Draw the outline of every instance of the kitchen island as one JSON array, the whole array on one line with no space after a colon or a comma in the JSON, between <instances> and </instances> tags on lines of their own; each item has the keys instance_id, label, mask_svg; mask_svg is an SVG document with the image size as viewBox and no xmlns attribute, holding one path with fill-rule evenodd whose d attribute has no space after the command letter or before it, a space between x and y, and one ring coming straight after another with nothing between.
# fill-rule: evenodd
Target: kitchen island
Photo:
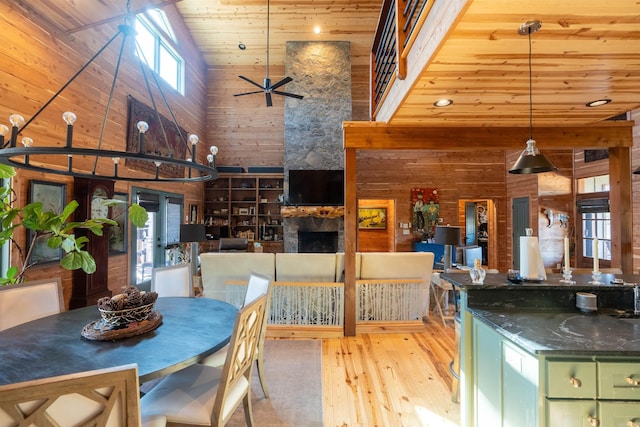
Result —
<instances>
[{"instance_id":1,"label":"kitchen island","mask_svg":"<svg viewBox=\"0 0 640 427\"><path fill-rule=\"evenodd\" d=\"M561 275L549 275L547 280L536 283L510 283L505 274L488 274L483 285L473 285L468 274L451 273L441 275L460 290L461 324L461 352L460 367L462 402L462 426L629 426L640 425L640 319L632 315L634 304L632 283L640 283L640 275L602 275L603 285L590 285L591 275L577 275L573 285L560 283ZM587 292L597 296L597 311L582 311L575 307L577 292ZM609 284L615 278L621 278L625 284Z\"/></svg>"}]
</instances>

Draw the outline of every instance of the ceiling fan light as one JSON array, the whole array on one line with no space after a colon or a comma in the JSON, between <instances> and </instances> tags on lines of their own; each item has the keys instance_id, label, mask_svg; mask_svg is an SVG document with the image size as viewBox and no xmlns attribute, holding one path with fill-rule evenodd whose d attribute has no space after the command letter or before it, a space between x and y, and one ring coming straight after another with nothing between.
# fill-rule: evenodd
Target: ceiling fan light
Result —
<instances>
[{"instance_id":1,"label":"ceiling fan light","mask_svg":"<svg viewBox=\"0 0 640 427\"><path fill-rule=\"evenodd\" d=\"M545 156L539 151L536 145L536 141L530 138L527 142L527 146L523 151L512 168L508 172L512 174L533 174L554 171L558 168Z\"/></svg>"}]
</instances>

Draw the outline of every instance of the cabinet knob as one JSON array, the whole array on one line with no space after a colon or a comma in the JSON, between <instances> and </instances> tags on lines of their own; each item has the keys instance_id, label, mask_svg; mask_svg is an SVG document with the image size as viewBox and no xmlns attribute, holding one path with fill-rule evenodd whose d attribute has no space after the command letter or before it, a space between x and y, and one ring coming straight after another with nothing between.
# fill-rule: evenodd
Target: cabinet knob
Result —
<instances>
[{"instance_id":1,"label":"cabinet knob","mask_svg":"<svg viewBox=\"0 0 640 427\"><path fill-rule=\"evenodd\" d=\"M628 384L633 385L635 386L640 385L640 381L637 380L632 378L632 376L629 376L625 379Z\"/></svg>"},{"instance_id":2,"label":"cabinet knob","mask_svg":"<svg viewBox=\"0 0 640 427\"><path fill-rule=\"evenodd\" d=\"M572 386L576 388L580 388L582 384L581 380L578 379L574 377L571 377L569 381Z\"/></svg>"},{"instance_id":3,"label":"cabinet knob","mask_svg":"<svg viewBox=\"0 0 640 427\"><path fill-rule=\"evenodd\" d=\"M590 415L588 417L589 424L593 427L599 427L600 425L600 420Z\"/></svg>"}]
</instances>

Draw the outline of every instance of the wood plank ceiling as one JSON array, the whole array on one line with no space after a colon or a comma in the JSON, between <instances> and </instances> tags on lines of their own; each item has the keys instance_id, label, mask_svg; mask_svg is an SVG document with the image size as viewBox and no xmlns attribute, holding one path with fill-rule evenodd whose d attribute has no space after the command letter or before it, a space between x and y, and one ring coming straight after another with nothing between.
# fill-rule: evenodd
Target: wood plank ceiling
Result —
<instances>
[{"instance_id":1,"label":"wood plank ceiling","mask_svg":"<svg viewBox=\"0 0 640 427\"><path fill-rule=\"evenodd\" d=\"M442 29L448 34L432 55L391 119L390 123L436 126L527 126L529 121L528 37L517 35L518 25L536 18L542 21L542 30L532 35L533 107L534 125L582 125L595 123L640 107L640 0L618 0L607 2L599 0L467 0L453 28ZM151 5L175 4L209 66L265 65L267 0L130 0L133 12ZM349 40L352 47L352 63L358 65L369 64L369 54L382 0L271 0L270 66L284 65L286 40ZM72 32L124 14L126 0L103 0L91 3L91 7L80 7L77 0L18 0L18 3L47 16L63 29ZM451 98L455 103L447 108L434 108L432 102L443 97ZM597 108L585 107L587 102L608 97L613 102ZM319 25L322 33L315 35L312 29ZM246 50L239 50L238 43L246 44Z\"/></svg>"}]
</instances>

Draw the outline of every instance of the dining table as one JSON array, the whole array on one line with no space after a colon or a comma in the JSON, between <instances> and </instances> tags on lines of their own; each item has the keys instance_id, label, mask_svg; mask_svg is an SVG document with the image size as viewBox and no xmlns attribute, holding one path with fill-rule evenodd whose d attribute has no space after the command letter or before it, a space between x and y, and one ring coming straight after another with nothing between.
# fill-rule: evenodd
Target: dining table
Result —
<instances>
[{"instance_id":1,"label":"dining table","mask_svg":"<svg viewBox=\"0 0 640 427\"><path fill-rule=\"evenodd\" d=\"M171 297L161 297L155 302L154 311L162 315L162 324L154 330L139 335L113 340L93 340L80 335L85 326L100 319L100 314L96 305L71 310L18 325L0 332L0 385L118 366L133 363L137 363L140 383L161 377L193 364L214 353L229 343L238 310L235 306L223 301L205 298Z\"/></svg>"}]
</instances>

